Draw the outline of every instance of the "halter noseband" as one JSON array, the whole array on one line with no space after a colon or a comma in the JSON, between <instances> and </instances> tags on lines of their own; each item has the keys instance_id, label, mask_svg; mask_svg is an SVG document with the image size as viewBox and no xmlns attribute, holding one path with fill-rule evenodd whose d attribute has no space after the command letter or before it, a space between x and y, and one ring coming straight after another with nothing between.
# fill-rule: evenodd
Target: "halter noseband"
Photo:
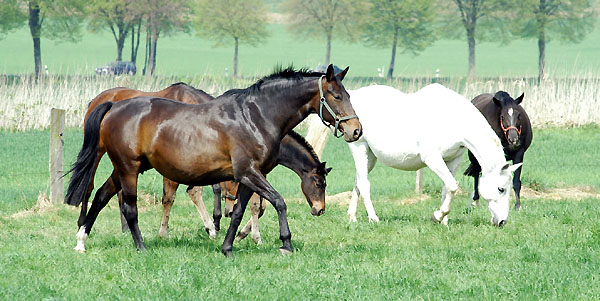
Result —
<instances>
[{"instance_id":1,"label":"halter noseband","mask_svg":"<svg viewBox=\"0 0 600 301\"><path fill-rule=\"evenodd\" d=\"M237 199L237 197L233 195L230 194L227 189L227 182L223 182L225 188L225 192L223 196L222 195L222 199L224 202L227 198L228 199L232 201L236 201Z\"/></svg>"},{"instance_id":2,"label":"halter noseband","mask_svg":"<svg viewBox=\"0 0 600 301\"><path fill-rule=\"evenodd\" d=\"M338 127L340 122L343 121L359 117L355 115L350 115L342 117L336 114L328 104L324 96L322 86L322 80L326 75L322 75L319 79L318 82L320 97L319 116L324 125L328 127L332 127L332 124L324 120L323 115L323 108L324 106L333 118L334 118L335 122L334 129L334 133L333 133L336 138L340 138L344 135L340 131L340 135L338 137Z\"/></svg>"},{"instance_id":3,"label":"halter noseband","mask_svg":"<svg viewBox=\"0 0 600 301\"><path fill-rule=\"evenodd\" d=\"M502 131L503 131L505 136L508 142L508 132L511 128L512 129L516 130L519 136L520 137L522 130L522 125L518 128L517 128L514 126L510 126L506 128L504 127L503 122L503 118L500 118L500 122Z\"/></svg>"}]
</instances>

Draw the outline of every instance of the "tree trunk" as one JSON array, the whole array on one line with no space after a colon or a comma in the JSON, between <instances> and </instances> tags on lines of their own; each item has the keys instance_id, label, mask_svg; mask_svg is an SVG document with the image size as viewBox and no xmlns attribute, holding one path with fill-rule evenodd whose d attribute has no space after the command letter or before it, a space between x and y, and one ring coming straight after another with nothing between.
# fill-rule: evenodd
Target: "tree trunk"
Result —
<instances>
[{"instance_id":1,"label":"tree trunk","mask_svg":"<svg viewBox=\"0 0 600 301\"><path fill-rule=\"evenodd\" d=\"M158 31L156 29L152 29L151 41L150 46L149 65L148 67L149 71L149 75L154 75L156 64L157 46L157 42L159 35Z\"/></svg>"},{"instance_id":2,"label":"tree trunk","mask_svg":"<svg viewBox=\"0 0 600 301\"><path fill-rule=\"evenodd\" d=\"M40 41L41 31L40 8L38 1L29 1L28 5L29 11L29 25L31 34L33 41L34 51L34 55L35 75L39 76L41 72L41 39Z\"/></svg>"},{"instance_id":3,"label":"tree trunk","mask_svg":"<svg viewBox=\"0 0 600 301\"><path fill-rule=\"evenodd\" d=\"M238 52L239 40L236 36L234 39L235 42L234 47L234 51L233 70L233 77L236 78L238 77Z\"/></svg>"},{"instance_id":4,"label":"tree trunk","mask_svg":"<svg viewBox=\"0 0 600 301\"><path fill-rule=\"evenodd\" d=\"M137 54L139 49L141 33L141 25L142 21L141 18L138 22L137 27L137 31L135 27L132 27L132 44L131 63L132 61L134 65L136 65L137 59ZM137 39L135 36L136 31L137 33Z\"/></svg>"},{"instance_id":5,"label":"tree trunk","mask_svg":"<svg viewBox=\"0 0 600 301\"><path fill-rule=\"evenodd\" d=\"M397 26L394 30L394 35L393 39L392 52L391 61L388 70L387 79L390 80L393 78L393 73L394 69L396 52L398 37L398 29Z\"/></svg>"},{"instance_id":6,"label":"tree trunk","mask_svg":"<svg viewBox=\"0 0 600 301\"><path fill-rule=\"evenodd\" d=\"M151 28L147 27L146 35L145 48L144 65L142 75L146 75L147 67L148 67L150 48L150 29Z\"/></svg>"},{"instance_id":7,"label":"tree trunk","mask_svg":"<svg viewBox=\"0 0 600 301\"><path fill-rule=\"evenodd\" d=\"M471 28L467 29L468 45L469 59L468 57L469 63L469 67L468 76L470 79L474 79L476 74L475 73L475 31L474 26Z\"/></svg>"},{"instance_id":8,"label":"tree trunk","mask_svg":"<svg viewBox=\"0 0 600 301\"><path fill-rule=\"evenodd\" d=\"M545 29L543 24L539 24L538 38L538 42L539 58L538 63L539 69L538 82L540 82L544 79L545 75L545 43L546 45L545 36Z\"/></svg>"},{"instance_id":9,"label":"tree trunk","mask_svg":"<svg viewBox=\"0 0 600 301\"><path fill-rule=\"evenodd\" d=\"M325 65L328 66L330 64L330 60L331 46L332 35L331 31L327 33L327 44L325 61Z\"/></svg>"}]
</instances>

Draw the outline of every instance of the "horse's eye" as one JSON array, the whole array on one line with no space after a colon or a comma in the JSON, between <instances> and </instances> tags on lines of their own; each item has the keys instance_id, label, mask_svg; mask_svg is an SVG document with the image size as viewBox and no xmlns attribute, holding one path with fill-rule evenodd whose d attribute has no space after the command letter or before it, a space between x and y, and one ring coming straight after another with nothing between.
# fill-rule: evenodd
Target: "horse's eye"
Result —
<instances>
[{"instance_id":1,"label":"horse's eye","mask_svg":"<svg viewBox=\"0 0 600 301\"><path fill-rule=\"evenodd\" d=\"M505 188L499 187L498 186L498 190L500 193L504 193L505 192Z\"/></svg>"},{"instance_id":2,"label":"horse's eye","mask_svg":"<svg viewBox=\"0 0 600 301\"><path fill-rule=\"evenodd\" d=\"M339 95L335 95L334 93L333 97L337 100L340 100L341 98L341 96Z\"/></svg>"}]
</instances>

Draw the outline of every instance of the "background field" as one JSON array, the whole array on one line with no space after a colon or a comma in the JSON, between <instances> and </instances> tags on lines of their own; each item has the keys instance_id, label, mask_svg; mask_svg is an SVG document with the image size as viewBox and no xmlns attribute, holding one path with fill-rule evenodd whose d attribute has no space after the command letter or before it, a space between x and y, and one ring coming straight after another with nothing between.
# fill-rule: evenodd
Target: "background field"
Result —
<instances>
[{"instance_id":1,"label":"background field","mask_svg":"<svg viewBox=\"0 0 600 301\"><path fill-rule=\"evenodd\" d=\"M170 238L165 240L157 238L161 209L157 202L161 192L160 177L153 171L140 175L140 226L149 250L142 253L136 252L129 234L122 234L115 200L100 215L87 245L89 251L85 255L74 253L77 209L62 205L44 209L23 211L34 207L39 192L47 189L47 131L0 132L0 171L0 255L0 295L7 299L74 298L139 298L144 299L185 298L218 299L226 298L295 299L333 298L363 299L384 298L457 298L478 299L482 297L512 299L595 299L600 297L597 272L600 267L600 219L597 213L600 155L597 151L600 129L596 125L577 128L551 128L536 131L533 144L525 159L523 182L543 197L537 198L531 193L523 198L523 210L512 212L508 223L502 230L489 225L489 214L484 206L467 215L465 210L472 181L464 176L457 176L463 191L454 202L449 228L432 224L429 217L439 205L440 181L428 170L425 174L425 193L431 197L410 206L406 202L420 197L414 194L414 173L398 171L378 164L370 176L375 209L383 222L369 225L363 206L359 205L358 224L348 224L346 214L347 206L331 200L347 201L347 197L331 196L352 189L354 169L349 150L343 141L331 138L323 156L334 169L328 178L328 202L326 214L317 218L310 216L309 208L301 198L298 178L290 171L279 167L267 177L286 198L295 254L289 257L276 256L280 245L275 211L270 206L260 222L264 245L256 247L250 240L234 244L235 259L225 259L219 252L224 233L220 233L216 241L209 240L201 225L198 214L181 188L172 213ZM66 132L66 162L74 160L82 139L81 129L71 129ZM557 200L550 197L555 188L567 188L584 194L563 194ZM96 184L108 176L109 166L105 160L99 169ZM206 188L204 200L212 199ZM229 225L225 218L223 230Z\"/></svg>"},{"instance_id":2,"label":"background field","mask_svg":"<svg viewBox=\"0 0 600 301\"><path fill-rule=\"evenodd\" d=\"M213 47L213 43L190 34L181 33L170 37L162 37L158 42L157 75L193 76L201 74L224 75L226 67L231 75L233 56L233 47ZM276 64L286 65L292 63L297 67L313 67L324 62L325 46L324 41L301 39L290 35L282 24L273 24L268 26L271 35L266 42L255 48L245 45L241 46L239 67L242 77L268 74ZM50 73L70 73L93 74L95 68L115 59L116 51L113 38L108 32L98 34L86 33L82 41L76 44L55 42L42 38L42 63L49 66ZM476 71L479 76L492 77L500 76L521 78L537 76L537 40L516 40L505 46L490 42L478 43L476 50ZM437 68L442 76L465 76L467 72L467 41L441 39L418 56L398 54L394 76L406 77L423 76L433 77ZM563 76L592 72L597 75L600 65L598 54L600 50L600 29L596 28L581 44L563 44L553 40L546 47L548 74L552 76ZM367 48L361 44L353 44L334 40L332 48L332 63L341 66L350 66L349 77L377 77L377 67L388 68L392 49ZM33 53L29 30L23 29L7 36L5 40L0 41L0 73L10 74L31 73L33 69ZM138 68L143 65L143 41L138 56ZM128 42L124 49L124 60L129 57L130 47Z\"/></svg>"}]
</instances>

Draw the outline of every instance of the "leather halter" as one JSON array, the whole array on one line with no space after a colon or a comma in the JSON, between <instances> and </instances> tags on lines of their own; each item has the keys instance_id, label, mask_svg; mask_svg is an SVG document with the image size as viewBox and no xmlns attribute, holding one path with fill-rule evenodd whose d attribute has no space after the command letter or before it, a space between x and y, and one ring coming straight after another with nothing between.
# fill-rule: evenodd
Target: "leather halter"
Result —
<instances>
[{"instance_id":1,"label":"leather halter","mask_svg":"<svg viewBox=\"0 0 600 301\"><path fill-rule=\"evenodd\" d=\"M230 194L227 189L227 182L223 182L225 189L224 195L222 197L223 201L225 201L227 199L234 201L238 200L237 199L236 196Z\"/></svg>"},{"instance_id":2,"label":"leather halter","mask_svg":"<svg viewBox=\"0 0 600 301\"><path fill-rule=\"evenodd\" d=\"M510 126L506 128L504 127L502 119L504 118L500 117L500 122L501 128L504 133L507 140L508 142L508 132L511 128L512 129L516 130L519 136L520 137L522 130L522 125L518 128L514 126Z\"/></svg>"},{"instance_id":3,"label":"leather halter","mask_svg":"<svg viewBox=\"0 0 600 301\"><path fill-rule=\"evenodd\" d=\"M338 137L338 132L339 122L359 117L355 115L349 115L342 117L335 113L332 109L328 104L324 95L322 87L322 80L326 75L322 75L319 79L318 82L320 97L319 116L324 125L328 127L332 127L332 124L324 120L323 115L323 108L324 106L333 118L334 118L335 122L334 129L334 133L333 133L336 138L339 138L343 136L343 134L340 130L340 134Z\"/></svg>"}]
</instances>

